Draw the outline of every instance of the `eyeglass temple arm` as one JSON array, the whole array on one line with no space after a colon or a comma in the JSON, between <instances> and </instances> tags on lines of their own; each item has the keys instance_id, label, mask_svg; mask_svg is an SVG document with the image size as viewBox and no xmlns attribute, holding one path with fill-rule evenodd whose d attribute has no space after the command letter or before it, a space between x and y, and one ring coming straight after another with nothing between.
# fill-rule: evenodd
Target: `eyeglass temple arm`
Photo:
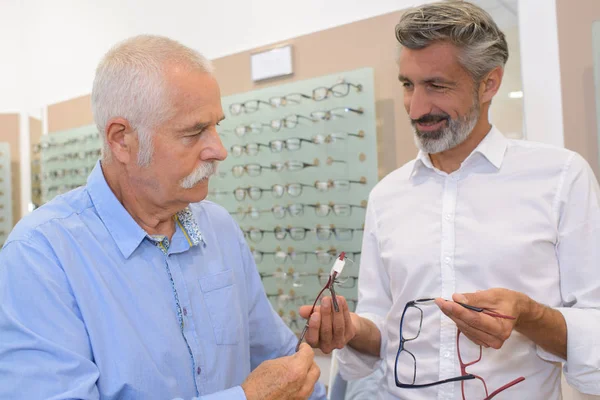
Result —
<instances>
[{"instance_id":1,"label":"eyeglass temple arm","mask_svg":"<svg viewBox=\"0 0 600 400\"><path fill-rule=\"evenodd\" d=\"M524 377L520 377L503 386L493 392L487 397L483 400L489 400L491 399L501 392L525 380L525 378Z\"/></svg>"},{"instance_id":2,"label":"eyeglass temple arm","mask_svg":"<svg viewBox=\"0 0 600 400\"><path fill-rule=\"evenodd\" d=\"M458 304L470 310L477 312L481 312L487 315L489 315L493 317L504 319L515 320L516 318L515 317L502 314L483 308L481 308L473 306L459 302L455 302Z\"/></svg>"}]
</instances>

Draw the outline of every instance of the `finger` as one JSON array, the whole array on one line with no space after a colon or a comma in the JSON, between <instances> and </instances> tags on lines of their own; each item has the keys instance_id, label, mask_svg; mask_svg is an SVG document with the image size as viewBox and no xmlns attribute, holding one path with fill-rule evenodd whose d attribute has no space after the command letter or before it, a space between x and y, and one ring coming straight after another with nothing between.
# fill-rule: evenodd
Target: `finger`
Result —
<instances>
[{"instance_id":1,"label":"finger","mask_svg":"<svg viewBox=\"0 0 600 400\"><path fill-rule=\"evenodd\" d=\"M494 308L498 302L498 298L496 289L489 289L487 290L479 291L472 293L457 293L453 294L452 299L458 302L484 308Z\"/></svg>"},{"instance_id":2,"label":"finger","mask_svg":"<svg viewBox=\"0 0 600 400\"><path fill-rule=\"evenodd\" d=\"M314 361L314 352L310 346L306 343L302 343L298 351L293 356L298 362L303 369L303 371L308 371Z\"/></svg>"},{"instance_id":3,"label":"finger","mask_svg":"<svg viewBox=\"0 0 600 400\"><path fill-rule=\"evenodd\" d=\"M471 341L478 345L480 345L484 347L489 348L491 343L496 339L487 334L483 334L479 331L474 330L470 327L466 325L461 321L455 321L456 324L459 331Z\"/></svg>"},{"instance_id":4,"label":"finger","mask_svg":"<svg viewBox=\"0 0 600 400\"><path fill-rule=\"evenodd\" d=\"M315 386L319 378L321 373L320 369L316 363L313 363L306 376L306 379L302 387L299 392L300 398L305 399L309 398L312 394Z\"/></svg>"},{"instance_id":5,"label":"finger","mask_svg":"<svg viewBox=\"0 0 600 400\"><path fill-rule=\"evenodd\" d=\"M344 315L345 329L345 343L346 343L354 337L356 333L356 329L352 321L352 316L351 318L348 302L344 301L345 306L343 311Z\"/></svg>"},{"instance_id":6,"label":"finger","mask_svg":"<svg viewBox=\"0 0 600 400\"><path fill-rule=\"evenodd\" d=\"M331 298L325 297L321 302L321 314L320 335L319 339L321 350L327 353L331 352L332 348L332 339L333 335L332 328L332 305Z\"/></svg>"},{"instance_id":7,"label":"finger","mask_svg":"<svg viewBox=\"0 0 600 400\"><path fill-rule=\"evenodd\" d=\"M309 318L312 307L311 305L304 305L299 308L299 314L302 318L307 319ZM319 312L320 308L319 306L316 306L314 310L314 312Z\"/></svg>"},{"instance_id":8,"label":"finger","mask_svg":"<svg viewBox=\"0 0 600 400\"><path fill-rule=\"evenodd\" d=\"M321 317L320 313L314 312L308 321L309 327L305 335L305 339L308 344L314 348L319 346L319 335L321 323Z\"/></svg>"},{"instance_id":9,"label":"finger","mask_svg":"<svg viewBox=\"0 0 600 400\"><path fill-rule=\"evenodd\" d=\"M480 313L465 308L456 303L448 301L442 302L440 308L445 315L452 318L455 322L459 320L463 322L467 325L488 334L496 337L500 339L506 335L504 333L506 329L502 320Z\"/></svg>"},{"instance_id":10,"label":"finger","mask_svg":"<svg viewBox=\"0 0 600 400\"><path fill-rule=\"evenodd\" d=\"M347 310L347 304L343 296L337 296L336 295L339 307L339 312L333 312L333 346L337 348L341 348L344 346L345 332L344 311L343 313L344 306Z\"/></svg>"}]
</instances>

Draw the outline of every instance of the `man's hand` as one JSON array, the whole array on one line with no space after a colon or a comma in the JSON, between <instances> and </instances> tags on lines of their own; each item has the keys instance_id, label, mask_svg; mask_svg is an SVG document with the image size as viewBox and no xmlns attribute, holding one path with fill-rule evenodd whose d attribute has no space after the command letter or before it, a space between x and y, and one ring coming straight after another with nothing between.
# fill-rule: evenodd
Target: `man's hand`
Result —
<instances>
[{"instance_id":1,"label":"man's hand","mask_svg":"<svg viewBox=\"0 0 600 400\"><path fill-rule=\"evenodd\" d=\"M458 304L438 298L436 302L442 312L454 321L461 332L476 344L486 347L491 347L495 349L500 349L504 343L510 336L513 330L518 328L521 316L530 312L529 308L531 301L525 294L505 289L496 288L474 293L454 294L452 300L480 308L484 308L500 314L514 317L514 320L498 318L468 309Z\"/></svg>"},{"instance_id":2,"label":"man's hand","mask_svg":"<svg viewBox=\"0 0 600 400\"><path fill-rule=\"evenodd\" d=\"M305 336L306 342L315 348L320 348L325 354L329 354L334 349L341 349L351 340L355 337L360 323L360 316L350 312L346 301L343 296L336 296L339 307L339 312L335 312L332 303L331 297L324 297L321 301L321 305L316 307L314 313L310 317L308 330ZM303 318L308 319L312 306L302 306L298 312Z\"/></svg>"},{"instance_id":3,"label":"man's hand","mask_svg":"<svg viewBox=\"0 0 600 400\"><path fill-rule=\"evenodd\" d=\"M320 376L320 369L314 361L314 352L308 345L302 344L298 352L293 355L263 362L250 374L241 386L245 393L247 400L304 400L309 398L313 391L314 387Z\"/></svg>"}]
</instances>

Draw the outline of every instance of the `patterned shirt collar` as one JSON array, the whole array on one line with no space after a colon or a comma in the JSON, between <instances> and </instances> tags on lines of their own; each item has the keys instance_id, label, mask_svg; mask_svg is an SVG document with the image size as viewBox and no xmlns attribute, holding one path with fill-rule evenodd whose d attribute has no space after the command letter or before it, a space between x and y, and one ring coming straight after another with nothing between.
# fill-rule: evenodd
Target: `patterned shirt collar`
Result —
<instances>
[{"instance_id":1,"label":"patterned shirt collar","mask_svg":"<svg viewBox=\"0 0 600 400\"><path fill-rule=\"evenodd\" d=\"M191 248L192 247L205 242L191 210L189 206L179 212L173 217L176 223L182 230ZM147 235L148 239L164 253L167 254L170 246L170 240L164 235Z\"/></svg>"}]
</instances>

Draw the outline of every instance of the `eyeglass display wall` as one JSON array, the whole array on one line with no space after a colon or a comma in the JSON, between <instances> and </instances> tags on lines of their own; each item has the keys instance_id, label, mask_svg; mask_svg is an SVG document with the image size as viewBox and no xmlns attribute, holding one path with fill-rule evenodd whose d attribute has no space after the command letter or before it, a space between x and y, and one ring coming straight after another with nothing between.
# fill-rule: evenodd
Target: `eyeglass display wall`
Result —
<instances>
[{"instance_id":1,"label":"eyeglass display wall","mask_svg":"<svg viewBox=\"0 0 600 400\"><path fill-rule=\"evenodd\" d=\"M39 170L32 177L32 197L38 201L40 205L49 201L57 195L64 193L72 189L86 184L87 178L101 154L101 140L95 124L42 136L40 143L33 146L34 155L39 155L39 167L36 166L37 160L33 161L32 170Z\"/></svg>"},{"instance_id":2,"label":"eyeglass display wall","mask_svg":"<svg viewBox=\"0 0 600 400\"><path fill-rule=\"evenodd\" d=\"M4 243L13 226L12 202L11 175L11 153L9 143L4 142L0 142L0 248Z\"/></svg>"},{"instance_id":3,"label":"eyeglass display wall","mask_svg":"<svg viewBox=\"0 0 600 400\"><path fill-rule=\"evenodd\" d=\"M301 331L305 323L296 313L299 305L312 303L327 280L334 260L343 250L354 263L348 263L335 290L348 299L352 311L356 305L358 276L366 203L370 191L377 181L377 155L375 105L373 86L373 69L366 68L224 97L222 101L226 118L220 125L220 134L230 156L220 165L218 176L211 179L209 199L223 205L238 221L253 252L266 292L274 307L294 331Z\"/></svg>"}]
</instances>

